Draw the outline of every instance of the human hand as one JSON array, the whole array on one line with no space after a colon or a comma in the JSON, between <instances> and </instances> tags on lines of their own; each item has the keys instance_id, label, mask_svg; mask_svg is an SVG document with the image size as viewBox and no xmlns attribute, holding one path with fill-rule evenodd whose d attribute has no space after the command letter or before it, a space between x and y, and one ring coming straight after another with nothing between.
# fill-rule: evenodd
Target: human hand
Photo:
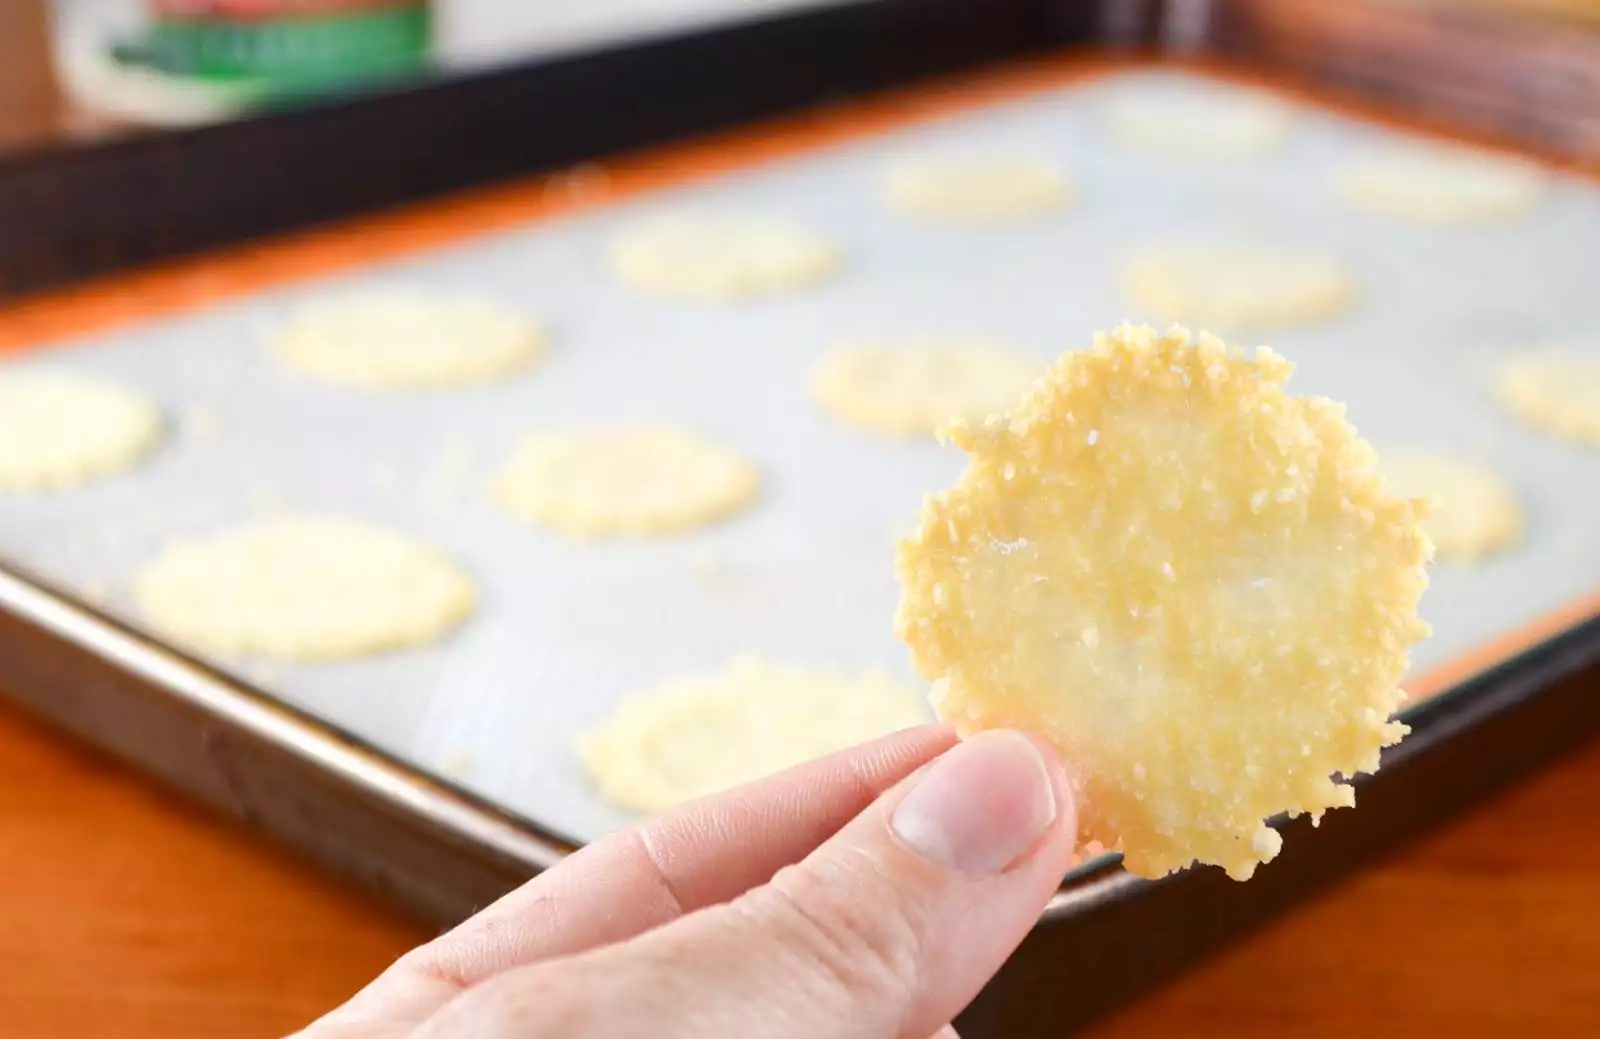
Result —
<instances>
[{"instance_id":1,"label":"human hand","mask_svg":"<svg viewBox=\"0 0 1600 1039\"><path fill-rule=\"evenodd\" d=\"M948 1039L949 1025L1026 934L1067 869L1075 841L1075 811L1060 763L1050 750L1015 732L985 732L958 744L946 728L931 726L905 731L707 799L611 834L581 850L448 933L404 956L351 1001L302 1032L299 1039L421 1039L518 1036L796 1039Z\"/></svg>"}]
</instances>

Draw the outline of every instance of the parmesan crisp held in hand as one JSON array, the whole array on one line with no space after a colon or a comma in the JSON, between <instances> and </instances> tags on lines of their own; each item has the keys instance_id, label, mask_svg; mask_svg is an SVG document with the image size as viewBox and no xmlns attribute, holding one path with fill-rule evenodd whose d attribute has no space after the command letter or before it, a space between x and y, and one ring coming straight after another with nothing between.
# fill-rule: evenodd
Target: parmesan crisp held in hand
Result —
<instances>
[{"instance_id":1,"label":"parmesan crisp held in hand","mask_svg":"<svg viewBox=\"0 0 1600 1039\"><path fill-rule=\"evenodd\" d=\"M934 683L934 709L962 733L1011 726L1049 739L1063 756L1078 795L1082 839L1121 849L1129 872L1155 878L1199 860L1242 880L1278 853L1282 839L1265 821L1280 812L1313 814L1354 803L1353 790L1342 778L1377 769L1380 749L1399 740L1407 728L1393 719L1411 646L1430 631L1417 615L1432 547L1422 527L1423 503L1385 497L1375 454L1331 400L1285 393L1291 364L1264 347L1253 358L1209 335L1123 326L1057 361L1013 410L979 425L953 421L944 433L972 457L956 486L925 501L916 531L897 549L903 596L895 622L919 670Z\"/></svg>"}]
</instances>

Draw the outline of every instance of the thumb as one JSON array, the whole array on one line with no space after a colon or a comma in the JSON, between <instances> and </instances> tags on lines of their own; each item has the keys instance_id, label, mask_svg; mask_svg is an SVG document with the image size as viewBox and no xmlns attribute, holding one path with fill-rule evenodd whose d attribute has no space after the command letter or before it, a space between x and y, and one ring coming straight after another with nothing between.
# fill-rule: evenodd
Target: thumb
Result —
<instances>
[{"instance_id":1,"label":"thumb","mask_svg":"<svg viewBox=\"0 0 1600 1039\"><path fill-rule=\"evenodd\" d=\"M739 1026L720 1034L925 1038L961 1011L1026 935L1066 871L1075 841L1075 814L1063 773L1053 754L1019 733L996 731L973 736L891 791L812 855L743 898L699 920L685 920L682 936L662 934L661 941L680 943L678 955L697 955L710 973L741 970L749 981L721 989L722 1010ZM763 1033L755 1025L780 1009L782 1025Z\"/></svg>"},{"instance_id":2,"label":"thumb","mask_svg":"<svg viewBox=\"0 0 1600 1039\"><path fill-rule=\"evenodd\" d=\"M623 945L529 969L527 978L504 975L457 1000L496 1002L534 1035L540 1024L559 1025L563 1034L588 1037L737 1035L754 1039L926 1039L961 1011L1027 933L1064 874L1074 847L1075 813L1062 769L1054 754L1017 732L993 731L973 736L891 790L808 857L733 902L697 912ZM480 1034L503 1034L491 1025Z\"/></svg>"}]
</instances>

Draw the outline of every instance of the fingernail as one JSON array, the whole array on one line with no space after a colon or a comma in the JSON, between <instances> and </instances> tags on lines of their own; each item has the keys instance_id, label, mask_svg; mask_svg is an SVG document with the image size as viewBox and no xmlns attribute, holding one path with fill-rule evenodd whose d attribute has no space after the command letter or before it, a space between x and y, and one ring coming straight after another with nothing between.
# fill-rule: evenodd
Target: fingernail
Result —
<instances>
[{"instance_id":1,"label":"fingernail","mask_svg":"<svg viewBox=\"0 0 1600 1039\"><path fill-rule=\"evenodd\" d=\"M975 877L999 873L1026 851L1057 817L1056 799L1047 766L1035 744L1017 732L998 730L973 735L935 761L893 812L890 826L901 842L937 865Z\"/></svg>"}]
</instances>

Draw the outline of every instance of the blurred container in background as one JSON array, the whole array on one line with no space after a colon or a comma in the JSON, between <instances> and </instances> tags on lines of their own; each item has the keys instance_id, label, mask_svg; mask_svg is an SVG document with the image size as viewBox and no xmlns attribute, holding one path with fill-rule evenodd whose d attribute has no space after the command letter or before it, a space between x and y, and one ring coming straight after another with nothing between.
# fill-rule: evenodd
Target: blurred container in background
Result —
<instances>
[{"instance_id":1,"label":"blurred container in background","mask_svg":"<svg viewBox=\"0 0 1600 1039\"><path fill-rule=\"evenodd\" d=\"M642 39L691 28L771 16L788 11L869 0L50 0L54 57L63 90L84 110L126 122L180 126L226 119L254 107L430 70L471 70L593 48L612 41Z\"/></svg>"},{"instance_id":2,"label":"blurred container in background","mask_svg":"<svg viewBox=\"0 0 1600 1039\"><path fill-rule=\"evenodd\" d=\"M62 87L76 103L111 116L142 123L185 125L224 119L249 108L296 97L418 74L428 66L433 23L431 0L54 0L52 11L53 54Z\"/></svg>"}]
</instances>

